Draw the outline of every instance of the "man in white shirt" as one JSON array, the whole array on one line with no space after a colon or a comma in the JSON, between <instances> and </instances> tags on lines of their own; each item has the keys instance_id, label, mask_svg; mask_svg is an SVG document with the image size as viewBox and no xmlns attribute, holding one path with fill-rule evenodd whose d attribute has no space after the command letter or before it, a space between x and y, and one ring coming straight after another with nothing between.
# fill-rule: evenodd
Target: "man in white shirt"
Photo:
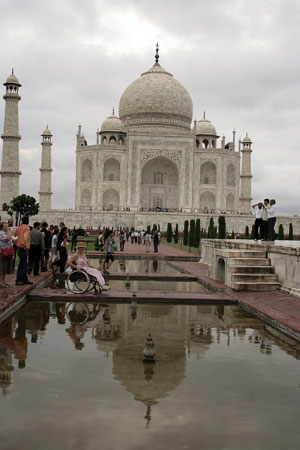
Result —
<instances>
[{"instance_id":1,"label":"man in white shirt","mask_svg":"<svg viewBox=\"0 0 300 450\"><path fill-rule=\"evenodd\" d=\"M263 210L263 205L260 201L260 203L256 204L251 207L255 209L255 214L256 218L254 226L255 226L255 241L258 241L259 237L259 230L262 236L263 234L263 221L262 216L263 218L263 214L264 208Z\"/></svg>"},{"instance_id":2,"label":"man in white shirt","mask_svg":"<svg viewBox=\"0 0 300 450\"><path fill-rule=\"evenodd\" d=\"M274 229L276 221L277 213L276 201L273 199L271 199L270 202L270 207L268 211L268 241L275 241L275 233Z\"/></svg>"}]
</instances>

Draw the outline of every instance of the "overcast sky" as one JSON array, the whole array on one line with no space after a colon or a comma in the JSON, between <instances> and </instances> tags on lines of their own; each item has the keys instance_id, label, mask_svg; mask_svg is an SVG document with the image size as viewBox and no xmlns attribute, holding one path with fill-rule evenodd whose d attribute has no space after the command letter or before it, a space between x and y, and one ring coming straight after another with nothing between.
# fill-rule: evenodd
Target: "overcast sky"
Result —
<instances>
[{"instance_id":1,"label":"overcast sky","mask_svg":"<svg viewBox=\"0 0 300 450\"><path fill-rule=\"evenodd\" d=\"M20 193L27 193L38 198L41 156L41 135L47 124L53 135L52 164L53 208L74 208L76 131L80 122L89 145L95 143L97 129L115 106L117 114L120 97L127 86L154 63L155 43L160 43L160 63L190 92L194 107L194 115L199 121L205 109L206 116L215 126L219 135L225 133L227 140L231 139L233 127L242 139L247 131L253 142L252 165L253 182L252 189L253 202L268 196L276 198L281 213L300 214L300 54L300 0L113 0L0 0L0 81L4 83L13 68L21 84L19 109L20 123L20 167L22 171ZM5 103L0 101L0 132L3 128Z\"/></svg>"}]
</instances>

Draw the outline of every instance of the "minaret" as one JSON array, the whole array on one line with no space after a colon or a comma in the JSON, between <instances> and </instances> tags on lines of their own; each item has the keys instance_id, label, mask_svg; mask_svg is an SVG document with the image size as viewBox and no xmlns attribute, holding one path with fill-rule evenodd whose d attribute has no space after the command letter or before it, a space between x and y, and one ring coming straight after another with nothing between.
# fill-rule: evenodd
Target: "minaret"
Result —
<instances>
[{"instance_id":1,"label":"minaret","mask_svg":"<svg viewBox=\"0 0 300 450\"><path fill-rule=\"evenodd\" d=\"M251 155L252 151L251 146L252 142L247 133L246 132L246 137L243 139L241 152L242 156L241 165L241 172L240 177L241 181L240 188L240 213L250 214L251 206L251 181L252 177L251 172Z\"/></svg>"},{"instance_id":2,"label":"minaret","mask_svg":"<svg viewBox=\"0 0 300 450\"><path fill-rule=\"evenodd\" d=\"M4 84L6 87L6 92L3 97L5 101L5 108L4 129L1 137L3 141L2 163L1 172L1 184L0 209L1 211L3 203L10 203L13 198L19 195L19 178L21 174L19 167L19 141L21 137L19 133L18 103L21 98L18 92L21 86L12 69L12 74L9 76Z\"/></svg>"},{"instance_id":3,"label":"minaret","mask_svg":"<svg viewBox=\"0 0 300 450\"><path fill-rule=\"evenodd\" d=\"M51 132L47 126L45 130L42 134L42 153L40 173L40 188L39 195L40 211L51 210L51 194L52 196L51 187L51 174L52 170L51 165L51 148L52 144L51 140L52 136Z\"/></svg>"}]
</instances>

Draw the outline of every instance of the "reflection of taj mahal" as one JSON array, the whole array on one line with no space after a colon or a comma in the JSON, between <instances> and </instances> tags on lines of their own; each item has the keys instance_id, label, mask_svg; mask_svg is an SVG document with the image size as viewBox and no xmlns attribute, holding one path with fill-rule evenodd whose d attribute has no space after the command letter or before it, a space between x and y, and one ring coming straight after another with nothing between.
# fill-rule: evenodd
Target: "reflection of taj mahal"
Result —
<instances>
[{"instance_id":1,"label":"reflection of taj mahal","mask_svg":"<svg viewBox=\"0 0 300 450\"><path fill-rule=\"evenodd\" d=\"M229 213L244 212L249 214L251 198L251 139L247 137L235 149L235 131L231 142L226 143L224 135L219 146L215 126L205 116L199 121L195 121L192 129L190 128L193 114L193 105L189 93L171 74L161 67L157 50L154 65L136 80L130 84L121 97L119 105L119 119L114 113L103 122L95 145L88 145L80 127L77 134L76 187L75 209L82 211L125 211L144 211L160 209L199 213L209 210L225 210ZM240 174L240 162L242 158L242 162Z\"/></svg>"}]
</instances>

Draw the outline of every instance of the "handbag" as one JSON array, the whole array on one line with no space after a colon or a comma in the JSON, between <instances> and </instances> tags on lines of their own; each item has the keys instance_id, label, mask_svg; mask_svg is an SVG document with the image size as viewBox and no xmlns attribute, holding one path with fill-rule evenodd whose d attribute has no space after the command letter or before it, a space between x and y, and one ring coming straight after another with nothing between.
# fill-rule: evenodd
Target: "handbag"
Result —
<instances>
[{"instance_id":1,"label":"handbag","mask_svg":"<svg viewBox=\"0 0 300 450\"><path fill-rule=\"evenodd\" d=\"M11 248L1 248L1 257L5 259L13 258L15 254L14 250L11 246Z\"/></svg>"}]
</instances>

